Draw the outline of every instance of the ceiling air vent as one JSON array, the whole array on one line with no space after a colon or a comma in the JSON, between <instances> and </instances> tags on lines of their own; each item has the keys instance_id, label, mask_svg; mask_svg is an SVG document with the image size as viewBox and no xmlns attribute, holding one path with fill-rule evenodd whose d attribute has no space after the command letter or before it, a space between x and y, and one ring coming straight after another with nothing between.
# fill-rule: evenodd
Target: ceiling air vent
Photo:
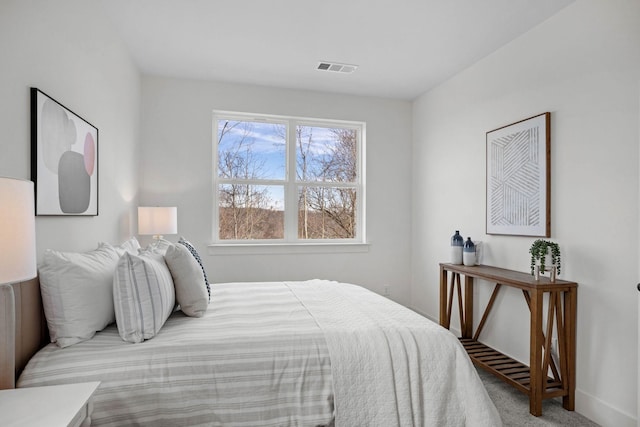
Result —
<instances>
[{"instance_id":1,"label":"ceiling air vent","mask_svg":"<svg viewBox=\"0 0 640 427\"><path fill-rule=\"evenodd\" d=\"M317 66L317 70L326 71L338 72L345 73L351 73L355 71L358 67L357 65L343 64L332 62L328 62L322 61L324 62L319 62Z\"/></svg>"}]
</instances>

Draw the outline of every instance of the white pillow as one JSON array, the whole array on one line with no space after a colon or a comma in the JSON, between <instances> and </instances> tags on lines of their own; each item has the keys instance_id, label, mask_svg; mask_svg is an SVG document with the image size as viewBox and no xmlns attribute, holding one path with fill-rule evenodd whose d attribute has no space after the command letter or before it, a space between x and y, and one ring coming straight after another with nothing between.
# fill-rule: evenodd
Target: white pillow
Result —
<instances>
[{"instance_id":1,"label":"white pillow","mask_svg":"<svg viewBox=\"0 0 640 427\"><path fill-rule=\"evenodd\" d=\"M62 252L46 250L39 268L39 275L44 309L51 340L61 347L66 347L91 338L99 331L115 320L112 292L113 275L119 257L112 247L102 246L95 250L85 253Z\"/></svg>"},{"instance_id":2,"label":"white pillow","mask_svg":"<svg viewBox=\"0 0 640 427\"><path fill-rule=\"evenodd\" d=\"M196 317L202 317L207 310L208 302L208 295L201 267L191 253L185 246L180 244L168 246L164 258L172 276L175 287L176 299L182 310L187 316Z\"/></svg>"},{"instance_id":3,"label":"white pillow","mask_svg":"<svg viewBox=\"0 0 640 427\"><path fill-rule=\"evenodd\" d=\"M153 253L158 254L164 255L169 247L173 245L172 243L162 238L158 238L160 239L156 239L146 247L138 250L139 254Z\"/></svg>"},{"instance_id":4,"label":"white pillow","mask_svg":"<svg viewBox=\"0 0 640 427\"><path fill-rule=\"evenodd\" d=\"M132 237L126 241L118 246L113 246L107 243L99 243L99 246L104 245L109 245L113 247L116 251L120 258L126 252L133 254L137 254L141 247L138 241L135 237Z\"/></svg>"},{"instance_id":5,"label":"white pillow","mask_svg":"<svg viewBox=\"0 0 640 427\"><path fill-rule=\"evenodd\" d=\"M126 253L119 259L113 281L113 297L116 321L119 333L124 341L136 343L152 338L158 333L173 310L175 305L175 293L171 275L164 261L162 255L150 253L135 255Z\"/></svg>"}]
</instances>

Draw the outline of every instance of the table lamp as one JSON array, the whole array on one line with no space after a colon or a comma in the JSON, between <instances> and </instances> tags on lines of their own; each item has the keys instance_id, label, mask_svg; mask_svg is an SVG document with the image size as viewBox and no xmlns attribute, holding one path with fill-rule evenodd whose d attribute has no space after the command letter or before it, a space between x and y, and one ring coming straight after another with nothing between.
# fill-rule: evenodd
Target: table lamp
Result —
<instances>
[{"instance_id":1,"label":"table lamp","mask_svg":"<svg viewBox=\"0 0 640 427\"><path fill-rule=\"evenodd\" d=\"M153 235L154 240L162 238L164 234L177 234L177 207L138 207L138 233L141 235Z\"/></svg>"},{"instance_id":2,"label":"table lamp","mask_svg":"<svg viewBox=\"0 0 640 427\"><path fill-rule=\"evenodd\" d=\"M35 234L34 185L32 181L23 180L4 177L0 177L0 284L20 282L34 278L37 274Z\"/></svg>"}]
</instances>

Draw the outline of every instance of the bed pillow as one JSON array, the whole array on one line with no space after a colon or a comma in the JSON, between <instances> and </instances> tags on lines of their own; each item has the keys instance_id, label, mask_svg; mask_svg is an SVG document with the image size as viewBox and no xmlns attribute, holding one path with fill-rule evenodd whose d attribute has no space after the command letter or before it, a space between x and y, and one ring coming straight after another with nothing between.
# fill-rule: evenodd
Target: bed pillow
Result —
<instances>
[{"instance_id":1,"label":"bed pillow","mask_svg":"<svg viewBox=\"0 0 640 427\"><path fill-rule=\"evenodd\" d=\"M178 243L184 245L189 251L198 263L202 271L203 276L207 291L209 302L211 295L210 286L204 266L202 262L201 258L193 245L183 237L180 237Z\"/></svg>"},{"instance_id":2,"label":"bed pillow","mask_svg":"<svg viewBox=\"0 0 640 427\"><path fill-rule=\"evenodd\" d=\"M149 253L153 253L157 254L164 255L169 247L173 245L172 243L162 238L154 239L154 241L144 248L139 249L138 252L141 254Z\"/></svg>"},{"instance_id":3,"label":"bed pillow","mask_svg":"<svg viewBox=\"0 0 640 427\"><path fill-rule=\"evenodd\" d=\"M118 254L119 258L126 252L133 254L137 254L141 247L138 241L135 237L132 237L120 245L116 246L112 246ZM109 245L111 244L101 242L99 245Z\"/></svg>"},{"instance_id":4,"label":"bed pillow","mask_svg":"<svg viewBox=\"0 0 640 427\"><path fill-rule=\"evenodd\" d=\"M117 328L122 339L127 342L138 343L152 338L158 333L173 310L175 305L175 293L171 275L166 265L162 255L147 252L140 255L126 253L119 259L113 281L113 298Z\"/></svg>"},{"instance_id":5,"label":"bed pillow","mask_svg":"<svg viewBox=\"0 0 640 427\"><path fill-rule=\"evenodd\" d=\"M169 246L164 256L164 258L169 269L174 282L176 299L182 310L187 316L196 317L202 317L206 311L208 304L208 295L201 267L188 249L183 244L179 244Z\"/></svg>"},{"instance_id":6,"label":"bed pillow","mask_svg":"<svg viewBox=\"0 0 640 427\"><path fill-rule=\"evenodd\" d=\"M118 255L112 247L102 246L95 250L84 253L62 252L51 250L45 251L39 270L39 276L44 309L51 340L61 347L66 347L92 338L95 332L99 331L115 320L112 292L113 275L118 261Z\"/></svg>"}]
</instances>

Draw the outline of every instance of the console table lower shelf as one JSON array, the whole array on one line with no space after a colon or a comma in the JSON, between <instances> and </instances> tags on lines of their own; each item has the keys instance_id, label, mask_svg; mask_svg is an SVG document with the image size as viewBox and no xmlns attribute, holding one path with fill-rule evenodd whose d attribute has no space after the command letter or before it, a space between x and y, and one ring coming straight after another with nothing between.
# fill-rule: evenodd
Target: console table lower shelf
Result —
<instances>
[{"instance_id":1,"label":"console table lower shelf","mask_svg":"<svg viewBox=\"0 0 640 427\"><path fill-rule=\"evenodd\" d=\"M577 297L577 283L560 280L552 282L545 276L536 281L530 274L488 266L467 266L441 263L440 268L440 324L449 330L453 309L453 301L457 295L461 334L460 341L475 365L491 373L529 396L530 413L535 416L542 415L542 400L562 396L563 408L574 411L575 403L576 319ZM529 310L530 325L529 330L530 356L529 367L480 342L479 338L499 292L503 286L521 290ZM474 331L473 311L474 305L474 278L495 284L490 298L479 323Z\"/></svg>"},{"instance_id":2,"label":"console table lower shelf","mask_svg":"<svg viewBox=\"0 0 640 427\"><path fill-rule=\"evenodd\" d=\"M528 395L531 393L531 374L529 366L519 362L480 342L470 339L460 338L461 343L467 352L470 358L475 365L489 372ZM562 382L551 377L547 377L546 385L543 386L544 388L542 399L562 396L566 394Z\"/></svg>"}]
</instances>

